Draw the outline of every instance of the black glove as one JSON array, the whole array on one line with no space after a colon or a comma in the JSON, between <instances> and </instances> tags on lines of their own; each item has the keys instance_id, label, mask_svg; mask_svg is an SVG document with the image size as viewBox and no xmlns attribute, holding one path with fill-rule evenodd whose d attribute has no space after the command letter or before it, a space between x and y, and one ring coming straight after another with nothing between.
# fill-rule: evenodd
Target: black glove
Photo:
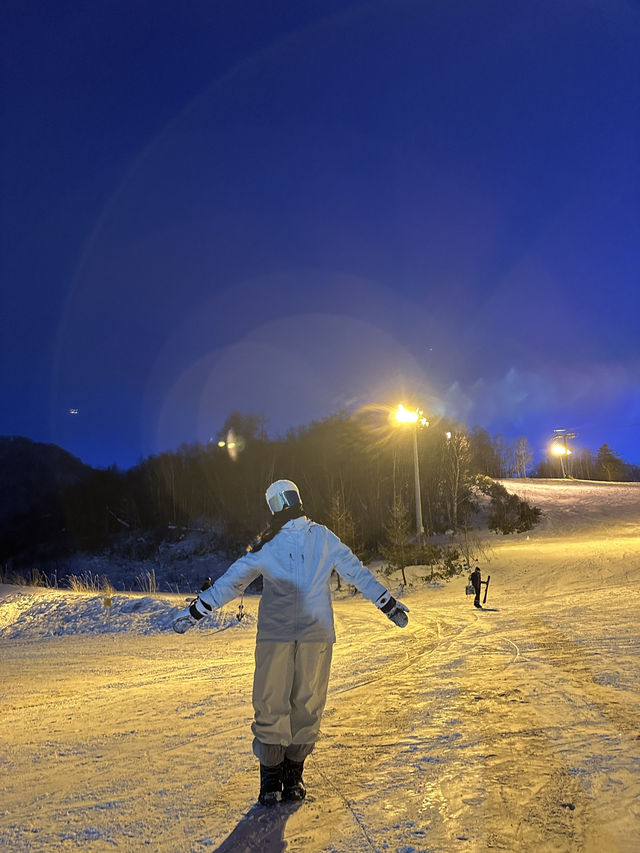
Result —
<instances>
[{"instance_id":1,"label":"black glove","mask_svg":"<svg viewBox=\"0 0 640 853\"><path fill-rule=\"evenodd\" d=\"M208 614L212 612L212 607L201 599L196 597L190 606L179 613L173 623L173 630L177 633L183 634L192 627L196 625L198 621Z\"/></svg>"},{"instance_id":2,"label":"black glove","mask_svg":"<svg viewBox=\"0 0 640 853\"><path fill-rule=\"evenodd\" d=\"M407 612L409 612L409 608L401 602L397 600L386 590L375 602L376 606L392 621L399 627L406 627L408 620Z\"/></svg>"}]
</instances>

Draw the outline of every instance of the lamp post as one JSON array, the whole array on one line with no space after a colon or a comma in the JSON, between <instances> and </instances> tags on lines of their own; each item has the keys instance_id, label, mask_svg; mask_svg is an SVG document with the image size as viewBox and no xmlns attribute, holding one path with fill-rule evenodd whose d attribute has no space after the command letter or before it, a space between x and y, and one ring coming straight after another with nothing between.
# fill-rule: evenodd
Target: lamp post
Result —
<instances>
[{"instance_id":1,"label":"lamp post","mask_svg":"<svg viewBox=\"0 0 640 853\"><path fill-rule=\"evenodd\" d=\"M567 430L554 430L554 436L552 440L551 450L553 454L560 458L562 472L563 478L567 478L569 471L569 457L572 452L568 446L568 439L572 439L577 437L576 433L565 431ZM565 457L568 463L565 466Z\"/></svg>"},{"instance_id":2,"label":"lamp post","mask_svg":"<svg viewBox=\"0 0 640 853\"><path fill-rule=\"evenodd\" d=\"M408 423L413 424L413 445L414 467L415 491L416 529L417 538L420 543L423 542L425 534L422 516L421 495L419 473L419 467L417 441L417 433L418 425L428 426L428 421L424 418L422 410L409 411L401 404L399 404L395 416L398 423Z\"/></svg>"},{"instance_id":3,"label":"lamp post","mask_svg":"<svg viewBox=\"0 0 640 853\"><path fill-rule=\"evenodd\" d=\"M565 457L570 451L562 445L557 443L553 443L551 449L552 453L560 459L561 469L563 478L567 477L566 470L564 460Z\"/></svg>"}]
</instances>

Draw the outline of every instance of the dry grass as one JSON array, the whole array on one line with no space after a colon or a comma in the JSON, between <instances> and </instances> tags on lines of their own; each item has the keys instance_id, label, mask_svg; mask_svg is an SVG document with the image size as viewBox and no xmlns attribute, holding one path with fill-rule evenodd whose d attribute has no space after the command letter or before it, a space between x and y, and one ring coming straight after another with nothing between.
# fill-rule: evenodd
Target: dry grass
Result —
<instances>
[{"instance_id":1,"label":"dry grass","mask_svg":"<svg viewBox=\"0 0 640 853\"><path fill-rule=\"evenodd\" d=\"M109 580L106 575L98 575L91 572L86 572L80 575L73 574L68 576L66 582L69 588L76 592L87 592L104 593L109 596L113 595L114 590Z\"/></svg>"},{"instance_id":2,"label":"dry grass","mask_svg":"<svg viewBox=\"0 0 640 853\"><path fill-rule=\"evenodd\" d=\"M136 575L136 583L141 591L149 593L156 593L158 588L155 572L155 568Z\"/></svg>"}]
</instances>

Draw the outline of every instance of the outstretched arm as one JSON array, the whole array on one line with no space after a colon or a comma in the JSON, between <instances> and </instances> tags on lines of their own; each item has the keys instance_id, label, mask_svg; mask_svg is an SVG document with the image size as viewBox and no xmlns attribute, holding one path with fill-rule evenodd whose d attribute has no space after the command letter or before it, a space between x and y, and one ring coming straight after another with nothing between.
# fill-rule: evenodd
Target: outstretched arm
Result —
<instances>
[{"instance_id":1,"label":"outstretched arm","mask_svg":"<svg viewBox=\"0 0 640 853\"><path fill-rule=\"evenodd\" d=\"M334 534L330 534L332 538L332 556L336 570L340 576L353 585L361 592L364 597L371 601L392 621L399 627L405 627L408 623L407 613L409 609L401 602L395 599L387 589L373 575L341 540Z\"/></svg>"},{"instance_id":2,"label":"outstretched arm","mask_svg":"<svg viewBox=\"0 0 640 853\"><path fill-rule=\"evenodd\" d=\"M215 610L242 594L245 588L262 573L258 565L258 555L250 553L238 559L227 570L211 587L201 591L189 607L179 613L173 623L173 629L178 633L184 633L192 627L205 616L209 615Z\"/></svg>"}]
</instances>

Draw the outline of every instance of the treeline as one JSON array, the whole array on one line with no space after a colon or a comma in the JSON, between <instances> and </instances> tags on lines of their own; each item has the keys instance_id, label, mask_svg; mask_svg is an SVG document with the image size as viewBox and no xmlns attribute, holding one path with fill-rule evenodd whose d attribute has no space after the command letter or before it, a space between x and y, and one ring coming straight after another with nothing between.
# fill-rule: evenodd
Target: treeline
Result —
<instances>
[{"instance_id":1,"label":"treeline","mask_svg":"<svg viewBox=\"0 0 640 853\"><path fill-rule=\"evenodd\" d=\"M299 485L307 513L315 520L330 526L362 554L377 552L394 503L399 502L408 519L415 519L414 425L394 426L386 413L368 412L358 417L339 414L291 431L284 438L269 439L258 417L232 413L220 433L226 444L184 445L179 450L154 456L125 473L114 470L95 472L89 481L65 492L65 512L69 523L93 548L109 535L124 529L166 530L168 526L194 527L215 519L221 540L237 551L238 543L251 541L269 520L264 494L266 486L277 478L291 478ZM458 530L468 522L476 508L474 500L476 474L503 477L507 471L502 454L507 452L506 445L479 428L468 433L462 425L445 419L436 426L418 430L417 441L423 523L427 534Z\"/></svg>"},{"instance_id":2,"label":"treeline","mask_svg":"<svg viewBox=\"0 0 640 853\"><path fill-rule=\"evenodd\" d=\"M524 529L535 522L535 516L491 492L484 479L523 476L559 476L557 460L543 463L531 472L532 453L525 437L511 444L478 428L469 431L464 425L445 419L424 428L394 424L388 411L371 410L354 417L342 413L291 431L283 438L269 439L260 416L232 413L220 432L220 447L217 443L184 445L175 451L152 456L128 471L91 469L85 477L59 489L55 500L11 520L11 529L3 533L0 558L3 562L38 544L43 548L96 551L108 545L117 534L129 539L132 558L145 559L170 530L196 527L209 531L211 546L237 557L238 547L252 540L269 520L263 491L275 478L291 478L299 485L307 513L316 521L327 524L363 557L379 553L393 516L397 526L405 523L415 532L414 430L418 457L423 522L427 535L469 528L480 490L491 496L495 532ZM617 454L601 449L587 472L586 458L574 457L574 476L607 479L631 479L631 465L616 466ZM139 530L147 531L143 538L132 535Z\"/></svg>"},{"instance_id":3,"label":"treeline","mask_svg":"<svg viewBox=\"0 0 640 853\"><path fill-rule=\"evenodd\" d=\"M628 463L606 443L600 447L596 453L584 448L574 450L570 455L565 456L563 461L566 475L578 479L618 482L640 481L640 466ZM538 464L532 475L539 478L553 478L562 476L562 468L558 458L547 457Z\"/></svg>"}]
</instances>

